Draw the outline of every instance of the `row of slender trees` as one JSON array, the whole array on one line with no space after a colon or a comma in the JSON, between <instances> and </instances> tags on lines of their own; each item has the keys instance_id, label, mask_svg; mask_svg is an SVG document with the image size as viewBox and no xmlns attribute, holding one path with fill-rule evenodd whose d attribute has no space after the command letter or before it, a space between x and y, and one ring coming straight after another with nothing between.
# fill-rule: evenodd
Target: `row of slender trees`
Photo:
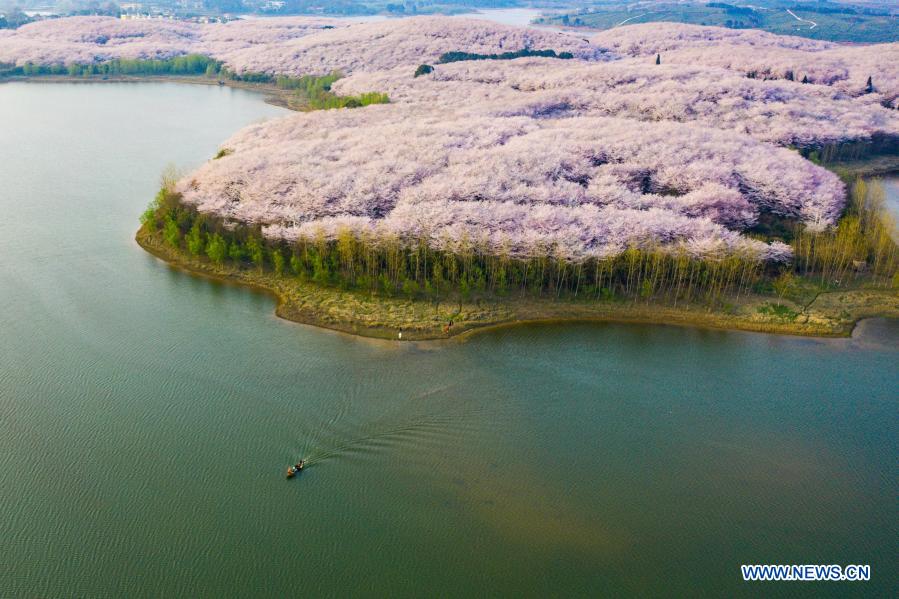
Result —
<instances>
[{"instance_id":1,"label":"row of slender trees","mask_svg":"<svg viewBox=\"0 0 899 599\"><path fill-rule=\"evenodd\" d=\"M843 216L836 227L826 231L812 233L800 227L796 231L792 243L794 254L794 268L802 275L819 277L822 284L839 285L862 274L873 275L872 282L887 285L899 286L899 249L896 242L897 231L895 222L886 207L885 190L881 183L868 184L862 179L857 179L851 188L849 202Z\"/></svg>"},{"instance_id":2,"label":"row of slender trees","mask_svg":"<svg viewBox=\"0 0 899 599\"><path fill-rule=\"evenodd\" d=\"M210 72L217 73L221 64L205 55L191 54L164 59L114 59L98 63L82 64L78 63L43 65L28 63L5 71L6 76L64 75L82 77L128 75L202 75Z\"/></svg>"},{"instance_id":3,"label":"row of slender trees","mask_svg":"<svg viewBox=\"0 0 899 599\"><path fill-rule=\"evenodd\" d=\"M215 264L263 270L277 276L296 277L323 285L363 290L389 296L400 295L438 300L449 297L470 298L529 294L559 298L631 299L671 303L686 302L720 303L726 296L776 289L786 272L819 277L825 285L840 285L863 272L881 284L899 285L899 254L887 223L883 221L882 201L861 181L853 187L853 202L836 230L815 234L799 228L794 237L795 262L787 266L767 264L756 256L734 252L718 257L696 258L682 249L632 247L611 258L571 262L559 257L551 246L540 255L529 259L512 258L505 252L490 252L475 240L462 240L456 252L436 250L423 238L403 239L398 236L359 235L346 228L332 240L322 234L290 243L264 238L260 227L228 223L217 217L198 212L169 187L164 187L141 219L146 231L163 238L168 245Z\"/></svg>"},{"instance_id":4,"label":"row of slender trees","mask_svg":"<svg viewBox=\"0 0 899 599\"><path fill-rule=\"evenodd\" d=\"M875 156L892 155L899 153L899 136L886 134L874 134L869 139L853 141L828 143L813 147L795 148L805 157L815 163L825 165L835 162L860 160Z\"/></svg>"}]
</instances>

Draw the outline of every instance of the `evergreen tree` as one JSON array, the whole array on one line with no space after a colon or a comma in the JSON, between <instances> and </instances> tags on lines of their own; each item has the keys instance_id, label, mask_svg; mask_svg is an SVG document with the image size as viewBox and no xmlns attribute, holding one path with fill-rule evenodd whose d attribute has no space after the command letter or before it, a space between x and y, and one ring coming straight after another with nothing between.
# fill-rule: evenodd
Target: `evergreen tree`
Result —
<instances>
[{"instance_id":1,"label":"evergreen tree","mask_svg":"<svg viewBox=\"0 0 899 599\"><path fill-rule=\"evenodd\" d=\"M199 222L195 222L191 228L186 238L188 251L195 256L199 256L203 252L204 248L203 234L201 230Z\"/></svg>"},{"instance_id":2,"label":"evergreen tree","mask_svg":"<svg viewBox=\"0 0 899 599\"><path fill-rule=\"evenodd\" d=\"M272 264L274 271L278 276L282 275L284 271L285 261L283 254L279 249L275 249L275 250L271 252L271 258Z\"/></svg>"},{"instance_id":3,"label":"evergreen tree","mask_svg":"<svg viewBox=\"0 0 899 599\"><path fill-rule=\"evenodd\" d=\"M180 246L181 233L177 223L172 217L171 215L167 215L165 220L164 231L164 238L171 246L176 248Z\"/></svg>"},{"instance_id":4,"label":"evergreen tree","mask_svg":"<svg viewBox=\"0 0 899 599\"><path fill-rule=\"evenodd\" d=\"M301 258L297 253L293 253L290 258L290 266L291 270L294 274L299 276L305 274L305 267L303 262Z\"/></svg>"},{"instance_id":5,"label":"evergreen tree","mask_svg":"<svg viewBox=\"0 0 899 599\"><path fill-rule=\"evenodd\" d=\"M154 199L148 206L141 216L140 219L141 224L151 233L155 232L157 228L157 219L158 201Z\"/></svg>"},{"instance_id":6,"label":"evergreen tree","mask_svg":"<svg viewBox=\"0 0 899 599\"><path fill-rule=\"evenodd\" d=\"M264 264L264 249L261 240L253 234L247 239L246 246L246 250L250 259L257 267L262 268Z\"/></svg>"},{"instance_id":7,"label":"evergreen tree","mask_svg":"<svg viewBox=\"0 0 899 599\"><path fill-rule=\"evenodd\" d=\"M239 241L235 240L228 246L228 257L238 265L244 260L245 254L243 249Z\"/></svg>"},{"instance_id":8,"label":"evergreen tree","mask_svg":"<svg viewBox=\"0 0 899 599\"><path fill-rule=\"evenodd\" d=\"M216 233L210 239L207 245L206 250L207 256L215 263L219 265L223 263L228 251L227 244L224 239L220 234Z\"/></svg>"}]
</instances>

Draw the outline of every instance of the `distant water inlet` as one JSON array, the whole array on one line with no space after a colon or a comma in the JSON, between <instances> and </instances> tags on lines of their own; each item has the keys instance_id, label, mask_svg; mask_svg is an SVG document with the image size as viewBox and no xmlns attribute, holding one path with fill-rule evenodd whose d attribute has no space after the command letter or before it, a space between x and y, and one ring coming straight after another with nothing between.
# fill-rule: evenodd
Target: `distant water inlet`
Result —
<instances>
[{"instance_id":1,"label":"distant water inlet","mask_svg":"<svg viewBox=\"0 0 899 599\"><path fill-rule=\"evenodd\" d=\"M417 344L362 339L278 320L270 297L176 272L133 243L138 216L158 189L158 176L168 162L190 169L215 155L224 139L245 124L285 113L246 91L210 86L152 83L66 84L0 84L0 470L0 597L260 596L732 596L747 592L738 572L743 563L871 564L872 578L863 591L884 597L895 588L897 404L899 345L896 322L865 321L853 339L817 340L683 328L604 324L507 327L456 341ZM283 477L286 466L307 457L311 469L290 482ZM845 595L848 587L822 582L815 594Z\"/></svg>"}]
</instances>

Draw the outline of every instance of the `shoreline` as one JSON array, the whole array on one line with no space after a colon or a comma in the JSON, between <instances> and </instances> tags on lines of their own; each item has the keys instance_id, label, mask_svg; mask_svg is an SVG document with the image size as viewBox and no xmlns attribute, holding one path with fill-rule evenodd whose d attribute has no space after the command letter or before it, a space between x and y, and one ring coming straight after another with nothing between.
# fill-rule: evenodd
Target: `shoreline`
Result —
<instances>
[{"instance_id":1,"label":"shoreline","mask_svg":"<svg viewBox=\"0 0 899 599\"><path fill-rule=\"evenodd\" d=\"M0 79L0 85L7 82L68 83L86 83L84 84L162 82L179 83L223 87L227 87L260 93L265 96L264 101L269 104L280 107L293 112L300 112L296 108L292 108L289 102L290 90L285 90L272 85L224 79L211 78L201 75L122 75L108 76L104 78L98 75L87 77L82 77L66 75L18 75Z\"/></svg>"},{"instance_id":2,"label":"shoreline","mask_svg":"<svg viewBox=\"0 0 899 599\"><path fill-rule=\"evenodd\" d=\"M134 238L141 248L171 267L189 274L223 283L243 286L271 296L276 300L275 314L285 320L369 338L411 341L466 339L480 331L534 323L603 322L683 326L719 330L733 330L795 336L830 338L849 337L859 320L875 317L899 318L899 293L889 289L850 289L818 293L806 306L773 297L751 295L735 298L730 313L697 305L677 306L627 301L555 299L520 296L500 301L462 303L456 300L436 304L427 300L377 296L318 285L287 276L279 277L269 272L216 265L204 259L193 258L166 245L158 234L149 234L141 228ZM789 304L799 313L793 321L759 313L758 308L773 302ZM447 329L446 323L451 320L454 324Z\"/></svg>"},{"instance_id":3,"label":"shoreline","mask_svg":"<svg viewBox=\"0 0 899 599\"><path fill-rule=\"evenodd\" d=\"M420 298L408 299L324 286L258 270L215 265L204 258L197 259L171 247L141 229L134 238L143 249L169 265L192 275L249 288L271 295L276 301L275 315L286 320L370 338L412 340L464 339L479 331L531 323L612 322L683 326L720 330L734 330L785 335L830 338L849 337L859 320L872 317L899 317L899 294L895 290L863 288L821 292L806 305L772 296L748 295L727 298L722 307L714 309L698 304L674 305L631 300L559 299L522 295L463 303L457 299L438 302ZM230 87L263 93L267 103L291 110L288 99L290 92L269 84L217 79L199 75L130 75L79 77L66 75L11 76L0 81L67 83L115 83L168 82ZM876 159L835 162L826 166L842 175L875 177L899 172L899 157L888 155ZM760 313L759 309L774 304L784 304L795 316L790 318Z\"/></svg>"}]
</instances>

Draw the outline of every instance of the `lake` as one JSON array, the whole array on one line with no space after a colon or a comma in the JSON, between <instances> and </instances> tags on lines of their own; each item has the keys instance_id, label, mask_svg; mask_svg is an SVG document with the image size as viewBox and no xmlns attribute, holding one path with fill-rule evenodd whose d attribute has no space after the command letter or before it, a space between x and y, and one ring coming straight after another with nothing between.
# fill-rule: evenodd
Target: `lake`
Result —
<instances>
[{"instance_id":1,"label":"lake","mask_svg":"<svg viewBox=\"0 0 899 599\"><path fill-rule=\"evenodd\" d=\"M566 7L556 7L547 11L531 8L480 9L474 11L457 13L449 16L460 18L479 19L517 27L524 27L584 37L584 33L577 30L572 30L533 24L533 20L540 17L546 12L560 12L565 11ZM409 17L393 17L380 14L350 17L329 14L329 18L336 18L353 23L379 22L390 19L407 18ZM259 18L247 14L241 18Z\"/></svg>"},{"instance_id":2,"label":"lake","mask_svg":"<svg viewBox=\"0 0 899 599\"><path fill-rule=\"evenodd\" d=\"M500 328L463 341L408 343L367 340L276 319L271 298L176 272L141 250L132 239L142 210L153 196L166 163L190 168L213 156L222 141L244 124L285 114L246 90L166 83L0 84L0 428L0 596L496 596L735 596L752 592L844 595L851 591L885 595L896 588L899 323L880 319L864 322L851 340L821 340L661 326L578 324ZM871 564L872 582L758 586L740 582L743 563ZM311 464L296 480L284 480L285 467L304 456Z\"/></svg>"},{"instance_id":3,"label":"lake","mask_svg":"<svg viewBox=\"0 0 899 599\"><path fill-rule=\"evenodd\" d=\"M467 18L473 18L491 21L506 25L521 27L527 27L531 26L531 21L539 17L543 14L542 10L527 8L508 8L506 9L482 9L472 12L461 13L453 16Z\"/></svg>"}]
</instances>

